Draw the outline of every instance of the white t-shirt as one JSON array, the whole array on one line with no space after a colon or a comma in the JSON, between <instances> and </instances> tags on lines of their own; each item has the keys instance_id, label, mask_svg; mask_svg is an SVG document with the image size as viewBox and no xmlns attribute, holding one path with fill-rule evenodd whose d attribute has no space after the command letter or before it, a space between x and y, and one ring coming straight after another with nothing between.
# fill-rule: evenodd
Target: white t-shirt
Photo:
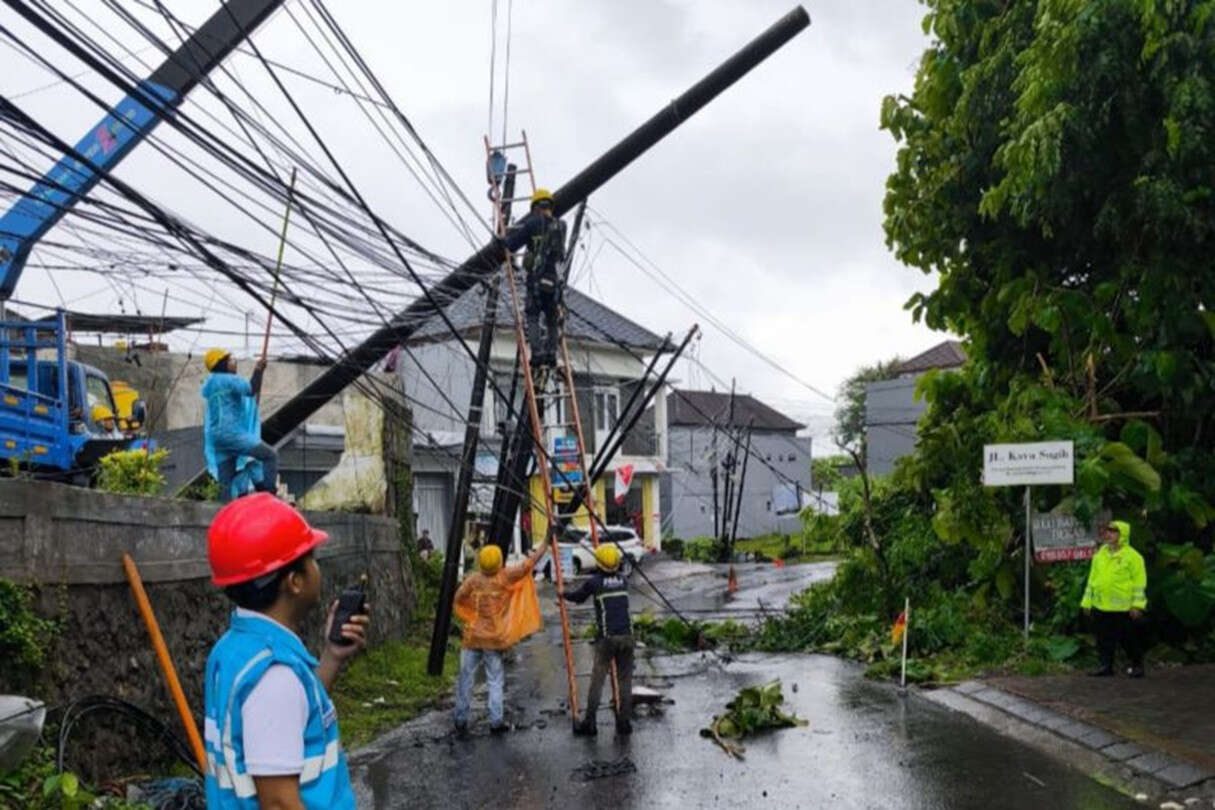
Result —
<instances>
[{"instance_id":1,"label":"white t-shirt","mask_svg":"<svg viewBox=\"0 0 1215 810\"><path fill-rule=\"evenodd\" d=\"M304 684L290 666L275 664L269 667L249 694L241 708L244 752L246 771L250 776L282 776L302 773L304 758L304 737L308 718L309 706ZM245 617L274 622L271 618L259 613L238 608L237 613Z\"/></svg>"}]
</instances>

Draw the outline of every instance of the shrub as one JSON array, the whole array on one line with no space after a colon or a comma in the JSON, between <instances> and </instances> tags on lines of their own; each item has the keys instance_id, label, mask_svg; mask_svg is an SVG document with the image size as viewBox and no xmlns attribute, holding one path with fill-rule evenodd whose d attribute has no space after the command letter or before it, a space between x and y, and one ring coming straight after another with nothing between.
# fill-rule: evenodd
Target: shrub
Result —
<instances>
[{"instance_id":1,"label":"shrub","mask_svg":"<svg viewBox=\"0 0 1215 810\"><path fill-rule=\"evenodd\" d=\"M166 480L160 470L161 465L168 456L168 449L161 448L150 452L144 449L115 451L100 459L97 488L104 491L117 493L151 495L161 494Z\"/></svg>"},{"instance_id":2,"label":"shrub","mask_svg":"<svg viewBox=\"0 0 1215 810\"><path fill-rule=\"evenodd\" d=\"M54 636L58 628L56 622L38 617L31 609L32 594L29 588L0 578L0 681L12 685L28 685L45 663L45 650L48 643Z\"/></svg>"}]
</instances>

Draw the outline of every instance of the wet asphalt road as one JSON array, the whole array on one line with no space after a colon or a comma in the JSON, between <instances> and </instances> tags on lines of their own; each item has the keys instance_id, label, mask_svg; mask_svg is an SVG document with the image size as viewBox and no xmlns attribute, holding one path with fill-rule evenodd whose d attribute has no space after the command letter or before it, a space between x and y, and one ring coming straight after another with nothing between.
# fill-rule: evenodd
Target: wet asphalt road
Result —
<instances>
[{"instance_id":1,"label":"wet asphalt road","mask_svg":"<svg viewBox=\"0 0 1215 810\"><path fill-rule=\"evenodd\" d=\"M508 671L508 711L518 730L498 738L486 734L482 698L475 704L482 716L471 740L452 739L448 715L437 712L406 725L352 758L352 775L363 808L559 808L849 808L1017 810L1102 810L1143 806L1059 762L915 695L901 697L891 685L866 681L858 666L823 655L748 655L729 662L710 654L659 656L638 664L638 681L657 689L669 702L656 717L641 709L631 739L614 739L610 714L601 709L599 737L590 741L572 737L564 710L565 680L556 622L548 622L546 631L517 648ZM748 740L745 762L734 761L697 731L744 685L782 679L787 703L810 725ZM592 762L628 759L637 771L585 782L577 779L576 770ZM745 603L748 581L758 590L794 581L746 575L738 599ZM585 690L589 664L589 644L576 644L580 692ZM689 603L696 584L684 581Z\"/></svg>"}]
</instances>

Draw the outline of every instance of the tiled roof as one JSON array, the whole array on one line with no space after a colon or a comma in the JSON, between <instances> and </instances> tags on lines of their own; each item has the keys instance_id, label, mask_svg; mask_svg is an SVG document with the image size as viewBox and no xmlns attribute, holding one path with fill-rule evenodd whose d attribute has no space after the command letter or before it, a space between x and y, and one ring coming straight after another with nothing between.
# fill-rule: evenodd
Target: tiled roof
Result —
<instances>
[{"instance_id":1,"label":"tiled roof","mask_svg":"<svg viewBox=\"0 0 1215 810\"><path fill-rule=\"evenodd\" d=\"M726 426L730 413L730 392L675 390L667 397L668 422L669 426ZM734 398L734 414L730 426L746 427L751 424L758 430L795 431L805 427L802 423L796 422L767 405L748 395L736 394Z\"/></svg>"},{"instance_id":2,"label":"tiled roof","mask_svg":"<svg viewBox=\"0 0 1215 810\"><path fill-rule=\"evenodd\" d=\"M568 313L565 323L566 336L570 339L603 343L622 343L634 349L659 351L663 346L663 339L629 319L568 285L565 291L565 305ZM482 285L475 285L447 306L446 312L454 327L462 333L477 329L483 323L486 293ZM410 343L425 342L450 337L450 330L441 318L433 317L413 334ZM514 318L509 285L503 283L500 288L497 313L498 328L513 328Z\"/></svg>"},{"instance_id":3,"label":"tiled roof","mask_svg":"<svg viewBox=\"0 0 1215 810\"><path fill-rule=\"evenodd\" d=\"M940 368L954 368L962 365L968 359L959 341L947 340L895 366L893 370L896 374L910 374Z\"/></svg>"}]
</instances>

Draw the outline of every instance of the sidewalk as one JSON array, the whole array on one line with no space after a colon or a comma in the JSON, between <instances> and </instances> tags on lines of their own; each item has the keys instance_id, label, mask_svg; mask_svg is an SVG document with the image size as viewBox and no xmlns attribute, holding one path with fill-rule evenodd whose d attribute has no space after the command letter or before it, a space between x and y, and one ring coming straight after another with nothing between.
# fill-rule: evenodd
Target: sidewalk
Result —
<instances>
[{"instance_id":1,"label":"sidewalk","mask_svg":"<svg viewBox=\"0 0 1215 810\"><path fill-rule=\"evenodd\" d=\"M1168 791L1184 790L1215 796L1215 664L1149 671L1145 680L1133 680L1125 677L1091 678L1081 675L1031 677L1013 676L966 682L946 691L997 710L1038 730L1050 732L1057 737L1095 753L1109 765L1134 777L1150 777Z\"/></svg>"}]
</instances>

